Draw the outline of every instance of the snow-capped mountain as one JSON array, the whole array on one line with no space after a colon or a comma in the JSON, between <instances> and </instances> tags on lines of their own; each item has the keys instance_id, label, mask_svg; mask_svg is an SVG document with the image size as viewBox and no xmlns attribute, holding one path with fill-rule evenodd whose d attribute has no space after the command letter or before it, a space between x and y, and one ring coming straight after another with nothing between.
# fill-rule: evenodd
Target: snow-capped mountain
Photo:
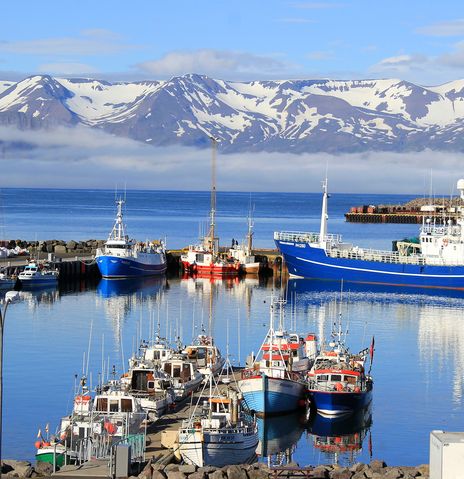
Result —
<instances>
[{"instance_id":1,"label":"snow-capped mountain","mask_svg":"<svg viewBox=\"0 0 464 479\"><path fill-rule=\"evenodd\" d=\"M424 87L396 79L339 81L333 80L293 80L238 82L215 80L205 76L190 74L163 81L123 82L113 83L88 79L66 79L47 76L33 76L18 82L0 81L0 124L26 129L52 128L59 125L70 126L80 124L154 145L207 145L211 135L219 139L222 151L337 152L376 150L421 150L425 148L464 151L464 142L461 134L464 127L464 80L433 87Z\"/></svg>"}]
</instances>

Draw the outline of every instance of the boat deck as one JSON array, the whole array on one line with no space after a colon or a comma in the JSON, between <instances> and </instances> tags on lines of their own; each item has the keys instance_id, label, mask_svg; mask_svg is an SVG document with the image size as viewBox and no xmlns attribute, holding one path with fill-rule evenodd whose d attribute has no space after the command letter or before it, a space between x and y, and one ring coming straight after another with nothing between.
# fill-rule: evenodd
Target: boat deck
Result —
<instances>
[{"instance_id":1,"label":"boat deck","mask_svg":"<svg viewBox=\"0 0 464 479\"><path fill-rule=\"evenodd\" d=\"M150 461L154 463L167 463L171 462L173 455L173 451L164 447L162 443L163 432L175 436L182 423L182 421L189 418L198 400L201 396L202 387L190 398L185 399L176 405L175 409L164 415L157 421L148 427L145 454L146 461ZM62 479L76 479L84 477L110 477L109 460L107 459L89 461L81 466L65 466L59 471L53 473L52 477L56 477ZM237 369L233 374L235 379L231 379L230 387L235 388L235 385L241 377L241 369ZM207 385L203 391L203 397L209 394L209 388ZM219 387L220 391L227 387L220 382Z\"/></svg>"}]
</instances>

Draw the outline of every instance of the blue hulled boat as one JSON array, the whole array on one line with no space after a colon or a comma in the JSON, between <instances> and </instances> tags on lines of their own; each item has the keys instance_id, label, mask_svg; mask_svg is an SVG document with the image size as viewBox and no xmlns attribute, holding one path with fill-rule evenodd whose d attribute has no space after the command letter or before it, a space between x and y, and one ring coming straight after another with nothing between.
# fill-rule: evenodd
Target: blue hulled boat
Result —
<instances>
[{"instance_id":1,"label":"blue hulled boat","mask_svg":"<svg viewBox=\"0 0 464 479\"><path fill-rule=\"evenodd\" d=\"M271 306L271 323L270 328L256 358L253 356L249 362L250 367L242 371L242 377L238 384L249 409L259 415L269 415L295 411L299 406L299 401L303 398L305 386L302 375L309 370L310 365L306 352L312 348L315 339L315 335L310 335L307 341L295 334L288 334L283 327L283 307L286 301L279 301L275 303L280 305L280 315L279 328L274 330L274 302Z\"/></svg>"},{"instance_id":2,"label":"blue hulled boat","mask_svg":"<svg viewBox=\"0 0 464 479\"><path fill-rule=\"evenodd\" d=\"M366 407L371 403L372 397L373 381L370 375L365 372L366 357L370 356L371 366L374 352L374 339L370 347L363 350L357 354L350 353L343 340L343 335L341 327L341 319L339 319L338 331L332 333L332 340L327 348L323 346L308 374L308 393L312 409L323 416L332 417L349 414Z\"/></svg>"},{"instance_id":3,"label":"blue hulled boat","mask_svg":"<svg viewBox=\"0 0 464 479\"><path fill-rule=\"evenodd\" d=\"M117 200L117 215L115 223L107 241L102 249L98 249L96 255L96 261L101 274L103 278L116 279L157 275L165 273L167 266L165 250L163 242L141 243L130 239L125 233L125 227L123 220L122 207L125 201Z\"/></svg>"},{"instance_id":4,"label":"blue hulled boat","mask_svg":"<svg viewBox=\"0 0 464 479\"><path fill-rule=\"evenodd\" d=\"M327 205L328 197L327 178L323 184L323 199L320 231L316 233L296 232L274 232L275 243L285 259L290 275L299 277L406 286L464 289L464 208L459 207L460 215L456 225L449 221L444 224L437 224L429 218L424 220L420 232L419 243L400 242L398 251L384 251L361 248L342 241L342 236L334 234L327 234ZM464 201L464 180L460 179L457 186Z\"/></svg>"}]
</instances>

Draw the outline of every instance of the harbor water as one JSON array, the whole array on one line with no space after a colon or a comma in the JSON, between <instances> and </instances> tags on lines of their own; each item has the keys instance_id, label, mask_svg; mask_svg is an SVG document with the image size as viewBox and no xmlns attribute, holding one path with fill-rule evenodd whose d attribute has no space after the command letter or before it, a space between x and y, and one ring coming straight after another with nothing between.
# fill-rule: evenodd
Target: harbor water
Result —
<instances>
[{"instance_id":1,"label":"harbor water","mask_svg":"<svg viewBox=\"0 0 464 479\"><path fill-rule=\"evenodd\" d=\"M392 464L413 465L428 462L429 432L434 429L464 430L462 397L464 360L463 339L464 305L461 292L451 292L345 285L343 302L340 307L340 287L335 283L306 280L291 280L277 287L273 279L252 278L223 280L171 278L61 285L57 288L22 292L22 301L9 306L5 328L3 456L31 460L35 454L34 443L39 427L44 435L47 422L51 433L70 409L76 380L87 370L93 386L97 385L102 369L122 373L140 338L149 338L160 327L161 334L173 341L179 337L186 343L203 330L211 331L224 354L228 346L232 363L243 366L247 355L258 350L267 330L271 297L286 296L286 327L302 333L312 332L327 339L341 307L344 326L348 329L348 344L353 352L367 347L375 335L375 353L372 371L375 383L372 408L355 416L331 422L297 415L260 420L260 453L263 460L276 462L294 460L300 464L368 462L371 455ZM0 235L10 239L76 239L105 238L111 228L114 214L114 193L109 191L59 190L1 190ZM209 206L209 194L200 192L175 192L129 191L127 195L126 220L129 234L138 239L167 237L168 247L178 248L194 241L198 235L200 221L205 221ZM272 234L275 229L318 231L321 198L319 194L299 194L259 193L251 195L255 221L255 244L260 247L273 247ZM344 234L345 239L361 246L390 249L392 241L417 234L417 225L387 224L350 224L344 222L343 214L351 204L399 203L411 197L397 196L335 194L329 202L329 232ZM245 193L223 193L218 196L218 231L224 245L245 235L250 195Z\"/></svg>"}]
</instances>

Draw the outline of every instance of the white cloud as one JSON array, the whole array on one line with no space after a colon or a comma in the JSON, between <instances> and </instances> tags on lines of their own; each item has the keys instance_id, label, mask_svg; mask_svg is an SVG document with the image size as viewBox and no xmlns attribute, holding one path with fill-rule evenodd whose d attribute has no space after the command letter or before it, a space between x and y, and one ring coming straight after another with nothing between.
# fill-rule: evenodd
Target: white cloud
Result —
<instances>
[{"instance_id":1,"label":"white cloud","mask_svg":"<svg viewBox=\"0 0 464 479\"><path fill-rule=\"evenodd\" d=\"M157 148L128 139L115 137L98 130L81 127L71 129L63 128L52 131L22 131L12 128L0 127L0 140L30 143L35 147L30 150L11 150L3 147L2 166L2 187L34 187L38 184L44 187L54 187L113 188L115 183L127 182L130 188L199 190L209 190L209 175L203 174L210 169L210 151L183 147L171 147ZM338 155L318 154L245 153L218 156L218 188L222 190L245 191L319 191L321 178L328 163L331 188L333 192L399 193L422 194L424 189L423 180L411 182L411 178L422 178L421 173L434 169L434 185L437 192L449 194L450 188L456 181L455 172L462 168L464 154L441 152L425 151L413 153L396 153L376 152ZM24 170L32 173L24 176Z\"/></svg>"},{"instance_id":2,"label":"white cloud","mask_svg":"<svg viewBox=\"0 0 464 479\"><path fill-rule=\"evenodd\" d=\"M462 41L457 43L453 46L453 50L449 53L441 55L437 59L438 63L449 67L456 68L464 68L464 41Z\"/></svg>"},{"instance_id":3,"label":"white cloud","mask_svg":"<svg viewBox=\"0 0 464 479\"><path fill-rule=\"evenodd\" d=\"M126 50L137 48L133 45L129 45L122 43L119 36L107 30L99 29L81 31L79 36L73 37L47 38L10 42L6 41L0 41L0 52L14 54L37 55L51 56L86 55L116 54Z\"/></svg>"},{"instance_id":4,"label":"white cloud","mask_svg":"<svg viewBox=\"0 0 464 479\"><path fill-rule=\"evenodd\" d=\"M270 56L260 56L244 52L230 51L224 51L209 49L202 49L191 51L177 51L168 53L161 58L157 60L148 61L135 65L143 71L159 77L172 76L195 72L212 76L217 76L229 78L239 75L257 75L262 78L264 76L277 73L282 76L290 69L290 65L282 61Z\"/></svg>"},{"instance_id":5,"label":"white cloud","mask_svg":"<svg viewBox=\"0 0 464 479\"><path fill-rule=\"evenodd\" d=\"M450 20L452 21L439 22L431 25L418 28L416 32L424 35L433 36L460 36L464 35L464 19Z\"/></svg>"}]
</instances>

